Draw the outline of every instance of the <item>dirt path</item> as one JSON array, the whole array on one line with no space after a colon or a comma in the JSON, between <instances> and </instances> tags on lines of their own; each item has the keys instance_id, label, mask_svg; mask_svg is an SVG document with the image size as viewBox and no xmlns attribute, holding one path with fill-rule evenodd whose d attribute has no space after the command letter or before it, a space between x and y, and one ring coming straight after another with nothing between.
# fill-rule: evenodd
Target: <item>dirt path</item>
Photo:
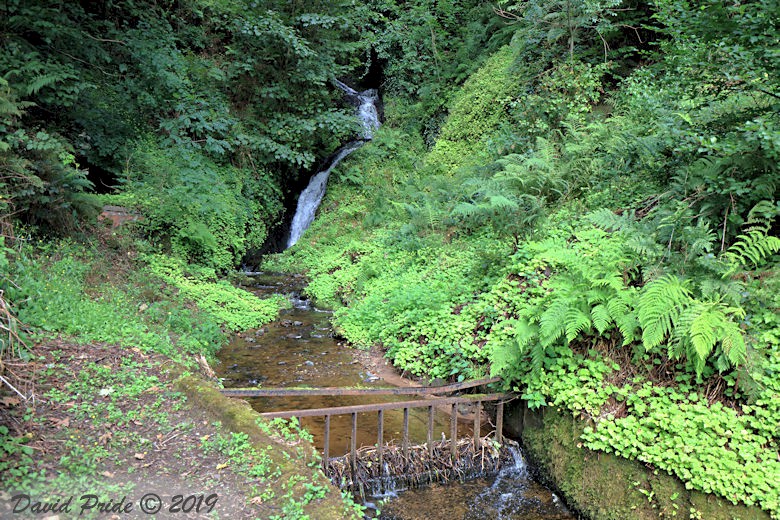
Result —
<instances>
[{"instance_id":1,"label":"dirt path","mask_svg":"<svg viewBox=\"0 0 780 520\"><path fill-rule=\"evenodd\" d=\"M44 341L34 349L38 358L26 366L26 377L35 381L35 399L26 402L3 390L0 396L0 518L24 518L13 509L33 511L34 502L63 506L72 495L71 505L55 516L60 519L79 517L82 507L96 518L149 518L141 509L141 499L149 493L146 507L154 507L155 496L160 496L162 511L155 517L248 519L253 518L332 518L346 517L338 492L317 476L318 464L305 465L312 451L291 432L254 432L250 435L228 431L217 416L177 389L177 370L166 358L112 345L77 345L60 340ZM323 505L328 517L312 513ZM99 513L96 503L99 499L106 513ZM30 497L12 500L19 492ZM95 501L82 495L97 494Z\"/></svg>"}]
</instances>

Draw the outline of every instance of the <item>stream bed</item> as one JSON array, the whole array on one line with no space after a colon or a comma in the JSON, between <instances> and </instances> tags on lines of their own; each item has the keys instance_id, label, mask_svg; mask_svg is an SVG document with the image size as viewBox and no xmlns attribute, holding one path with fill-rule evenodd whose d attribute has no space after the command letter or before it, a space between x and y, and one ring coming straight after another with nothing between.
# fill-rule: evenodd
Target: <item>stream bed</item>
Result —
<instances>
[{"instance_id":1,"label":"stream bed","mask_svg":"<svg viewBox=\"0 0 780 520\"><path fill-rule=\"evenodd\" d=\"M261 274L252 277L254 284L245 288L262 297L281 293L290 299L293 307L282 311L278 320L263 327L236 335L219 353L220 364L216 369L226 388L262 386L267 387L392 387L378 375L366 368L367 353L352 348L335 338L330 323L331 312L318 309L300 295L306 281L301 277L285 275ZM384 501L381 518L400 520L448 519L564 520L575 519L551 492L531 479L521 453L513 452L514 464L506 465L497 476L412 490L396 489L393 493L372 499ZM322 397L247 398L253 408L260 412L363 404L397 400L410 400L410 396L336 396ZM338 456L348 452L351 421L348 414L331 418L330 455ZM357 445L375 445L377 433L377 415L373 414L358 414ZM410 409L409 426L411 443L425 443L427 432L427 410ZM385 412L385 440L401 438L403 412ZM303 418L302 424L313 436L316 449L323 450L324 418ZM434 438L449 436L449 415L436 412ZM471 422L463 421L459 423L459 436L471 434ZM492 431L483 427L482 434Z\"/></svg>"}]
</instances>

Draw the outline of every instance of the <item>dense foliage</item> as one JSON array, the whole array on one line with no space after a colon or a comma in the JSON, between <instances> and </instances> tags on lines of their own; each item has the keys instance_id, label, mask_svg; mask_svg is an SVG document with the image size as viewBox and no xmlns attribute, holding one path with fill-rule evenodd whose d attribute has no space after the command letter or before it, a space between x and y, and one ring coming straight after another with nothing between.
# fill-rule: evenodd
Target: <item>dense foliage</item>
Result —
<instances>
[{"instance_id":1,"label":"dense foliage","mask_svg":"<svg viewBox=\"0 0 780 520\"><path fill-rule=\"evenodd\" d=\"M308 272L310 294L335 308L334 321L345 337L358 346L381 345L398 368L422 377L456 379L497 373L533 407L559 406L590 422L581 443L653 465L680 477L687 486L762 508L779 519L780 329L778 290L778 161L780 154L778 0L653 0L504 0L488 3L378 0L363 2L232 2L220 0L55 3L9 0L0 7L0 265L12 278L0 278L0 287L24 323L50 333L78 334L84 341L114 341L170 354L214 352L221 328L251 327L273 316L280 302L252 300L215 276L237 265L247 250L259 247L280 219L285 193L304 171L356 131L355 122L329 81L335 77L359 80L382 68L385 123L371 142L339 166L318 220L290 252L272 261L276 266ZM140 282L91 293L90 270L101 263L93 249L62 242L25 245L13 235L14 224L27 237L74 232L95 215L99 202L121 204L141 213L132 247L145 252L134 266L168 292L159 300L139 292ZM1 314L0 355L16 344L16 322L8 312Z\"/></svg>"},{"instance_id":2,"label":"dense foliage","mask_svg":"<svg viewBox=\"0 0 780 520\"><path fill-rule=\"evenodd\" d=\"M531 406L559 406L592 422L582 439L584 445L646 462L681 478L689 488L715 493L735 503L755 504L780 518L778 452L780 448L780 322L778 310L777 163L780 141L777 86L778 33L770 13L778 10L777 2L586 1L540 2L500 2L496 12L513 30L512 38L484 51L462 86L443 97L447 113L424 109L426 92L442 88L434 73L420 76L416 89L397 88L403 76L389 77L385 125L371 143L341 165L318 220L295 248L273 262L280 267L305 268L311 279L309 293L336 308L335 321L349 341L362 346L380 344L399 369L428 378L468 378L491 373L503 376L507 386L522 392ZM397 75L411 54L407 51L387 64ZM419 35L416 50L430 45L432 34ZM468 32L457 32L467 48L471 42Z\"/></svg>"},{"instance_id":3,"label":"dense foliage","mask_svg":"<svg viewBox=\"0 0 780 520\"><path fill-rule=\"evenodd\" d=\"M247 249L259 247L281 215L282 188L354 130L354 123L347 107L338 108L338 96L328 80L351 71L357 62L359 34L344 1L312 4L302 11L283 2L242 5L231 2L174 2L90 3L28 2L16 0L3 4L0 19L0 160L2 165L3 215L13 214L20 220L56 231L76 228L79 213L94 219L95 201L86 195L97 184L98 189L120 188L124 195L118 202L136 207L145 214L144 230L167 250L183 258L223 269L236 266Z\"/></svg>"}]
</instances>

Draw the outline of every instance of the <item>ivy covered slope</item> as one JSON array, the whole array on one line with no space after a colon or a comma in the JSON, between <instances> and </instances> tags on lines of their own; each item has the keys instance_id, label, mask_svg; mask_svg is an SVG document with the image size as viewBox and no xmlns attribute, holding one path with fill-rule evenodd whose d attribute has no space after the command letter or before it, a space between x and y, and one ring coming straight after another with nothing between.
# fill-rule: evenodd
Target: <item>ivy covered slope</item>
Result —
<instances>
[{"instance_id":1,"label":"ivy covered slope","mask_svg":"<svg viewBox=\"0 0 780 520\"><path fill-rule=\"evenodd\" d=\"M478 36L489 42L459 70L431 47L431 35L419 36L417 47L441 64L440 75L422 76L414 93L396 76L410 57L402 51L389 56L384 125L373 141L339 166L317 220L300 242L273 263L308 271L310 294L335 308L335 323L356 346L380 345L398 368L423 377L461 378L500 374L508 387L520 391L531 407L555 406L588 421L580 442L585 446L641 461L677 476L686 487L717 495L734 503L757 506L780 519L780 301L777 181L780 146L779 118L776 1L725 2L661 0L649 3L614 0L598 2L502 2L494 16L510 24ZM448 30L449 38L467 48L478 37L465 26ZM445 108L429 102L430 91L440 92ZM466 79L454 71L470 70Z\"/></svg>"}]
</instances>

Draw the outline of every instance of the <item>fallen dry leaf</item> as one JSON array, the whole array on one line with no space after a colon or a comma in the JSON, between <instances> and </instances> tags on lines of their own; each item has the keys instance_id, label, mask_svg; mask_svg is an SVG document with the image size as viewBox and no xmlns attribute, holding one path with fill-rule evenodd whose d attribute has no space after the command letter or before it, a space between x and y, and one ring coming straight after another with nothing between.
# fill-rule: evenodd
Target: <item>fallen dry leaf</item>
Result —
<instances>
[{"instance_id":1,"label":"fallen dry leaf","mask_svg":"<svg viewBox=\"0 0 780 520\"><path fill-rule=\"evenodd\" d=\"M145 457L145 453L135 453L134 457L139 460L143 460Z\"/></svg>"},{"instance_id":2,"label":"fallen dry leaf","mask_svg":"<svg viewBox=\"0 0 780 520\"><path fill-rule=\"evenodd\" d=\"M70 420L68 416L63 419L51 418L50 420L56 428L67 428L69 425Z\"/></svg>"},{"instance_id":3,"label":"fallen dry leaf","mask_svg":"<svg viewBox=\"0 0 780 520\"><path fill-rule=\"evenodd\" d=\"M103 476L107 478L113 478L114 476L114 474L108 471L104 471L100 474Z\"/></svg>"}]
</instances>

